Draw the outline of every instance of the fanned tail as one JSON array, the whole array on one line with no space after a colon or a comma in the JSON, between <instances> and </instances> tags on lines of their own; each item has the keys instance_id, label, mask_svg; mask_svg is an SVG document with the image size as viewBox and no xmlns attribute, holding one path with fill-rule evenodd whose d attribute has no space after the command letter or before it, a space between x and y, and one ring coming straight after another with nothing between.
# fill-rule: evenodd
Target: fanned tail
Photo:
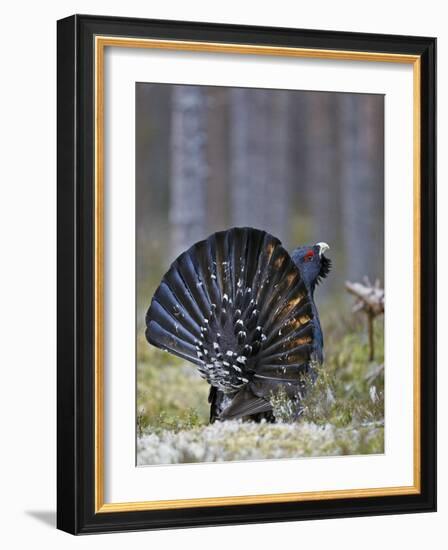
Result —
<instances>
[{"instance_id":1,"label":"fanned tail","mask_svg":"<svg viewBox=\"0 0 448 550\"><path fill-rule=\"evenodd\" d=\"M281 387L292 400L299 396L303 385L303 375L307 372L314 355L315 325L311 300L298 269L278 239L263 231L250 228L234 228L227 231L219 232L194 245L175 260L155 293L146 317L146 338L152 344L196 364L201 376L210 383L211 420L251 416L272 411L270 397Z\"/></svg>"}]
</instances>

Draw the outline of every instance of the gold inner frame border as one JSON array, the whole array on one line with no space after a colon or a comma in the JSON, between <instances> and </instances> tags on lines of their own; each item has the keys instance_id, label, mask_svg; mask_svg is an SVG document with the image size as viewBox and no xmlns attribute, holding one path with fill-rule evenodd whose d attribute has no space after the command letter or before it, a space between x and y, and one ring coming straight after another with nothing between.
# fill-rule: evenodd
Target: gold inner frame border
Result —
<instances>
[{"instance_id":1,"label":"gold inner frame border","mask_svg":"<svg viewBox=\"0 0 448 550\"><path fill-rule=\"evenodd\" d=\"M421 368L420 333L420 282L421 260L420 231L421 173L421 99L420 95L421 81L421 56L378 52L367 52L286 47L190 41L131 38L108 36L94 36L94 57L95 65L94 86L95 171L94 178L95 213L94 232L95 245L94 310L94 394L95 404L94 439L95 465L94 469L95 487L94 505L95 513L125 512L132 511L177 509L215 506L308 501L417 494L421 493L421 435L420 412L421 403L420 372ZM413 277L414 318L413 383L413 440L414 477L412 486L404 486L271 494L149 501L104 503L104 56L106 47L137 48L217 53L228 53L338 60L397 63L413 64L413 244L414 254Z\"/></svg>"}]
</instances>

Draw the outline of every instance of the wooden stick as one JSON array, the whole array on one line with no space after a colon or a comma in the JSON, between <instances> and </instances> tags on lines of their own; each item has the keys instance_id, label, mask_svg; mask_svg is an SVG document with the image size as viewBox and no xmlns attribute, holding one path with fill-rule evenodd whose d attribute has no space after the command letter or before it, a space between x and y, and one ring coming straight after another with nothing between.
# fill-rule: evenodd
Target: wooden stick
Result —
<instances>
[{"instance_id":1,"label":"wooden stick","mask_svg":"<svg viewBox=\"0 0 448 550\"><path fill-rule=\"evenodd\" d=\"M384 313L384 289L380 288L378 279L373 286L367 277L363 280L365 284L346 282L346 288L349 293L355 296L357 300L353 308L353 312L364 311L367 317L367 322L369 345L369 360L373 362L375 353L374 330L374 321L376 316Z\"/></svg>"}]
</instances>

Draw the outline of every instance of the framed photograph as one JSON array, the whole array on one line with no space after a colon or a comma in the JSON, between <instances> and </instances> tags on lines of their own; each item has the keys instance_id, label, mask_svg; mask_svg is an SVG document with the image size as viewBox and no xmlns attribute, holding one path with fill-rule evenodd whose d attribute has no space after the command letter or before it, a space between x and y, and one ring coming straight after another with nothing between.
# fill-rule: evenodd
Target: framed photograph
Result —
<instances>
[{"instance_id":1,"label":"framed photograph","mask_svg":"<svg viewBox=\"0 0 448 550\"><path fill-rule=\"evenodd\" d=\"M239 26L75 15L58 23L58 528L73 534L432 511L436 508L436 399L435 38Z\"/></svg>"}]
</instances>

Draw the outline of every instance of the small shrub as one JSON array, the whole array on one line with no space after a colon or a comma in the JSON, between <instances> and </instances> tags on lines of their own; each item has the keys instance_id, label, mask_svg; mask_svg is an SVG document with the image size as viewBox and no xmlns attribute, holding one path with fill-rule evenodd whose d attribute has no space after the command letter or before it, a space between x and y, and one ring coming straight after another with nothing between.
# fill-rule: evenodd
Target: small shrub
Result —
<instances>
[{"instance_id":1,"label":"small shrub","mask_svg":"<svg viewBox=\"0 0 448 550\"><path fill-rule=\"evenodd\" d=\"M283 388L281 388L276 392L272 392L270 398L270 402L273 410L273 414L277 422L284 423L288 423L292 422L297 419L298 413L298 404L289 398Z\"/></svg>"}]
</instances>

